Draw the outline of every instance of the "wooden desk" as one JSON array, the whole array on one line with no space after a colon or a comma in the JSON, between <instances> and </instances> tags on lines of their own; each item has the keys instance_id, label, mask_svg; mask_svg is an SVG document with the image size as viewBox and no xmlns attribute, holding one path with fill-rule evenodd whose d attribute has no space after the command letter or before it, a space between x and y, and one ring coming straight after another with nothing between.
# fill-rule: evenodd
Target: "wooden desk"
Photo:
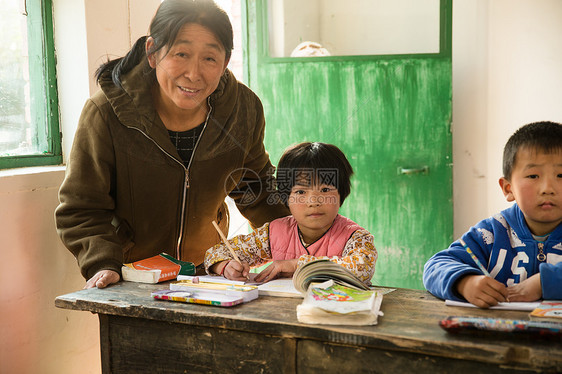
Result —
<instances>
[{"instance_id":1,"label":"wooden desk","mask_svg":"<svg viewBox=\"0 0 562 374\"><path fill-rule=\"evenodd\" d=\"M153 300L150 296L152 290L167 288L168 284L150 285L128 282L122 282L108 288L83 290L57 297L55 303L56 307L99 313L100 324L102 368L104 373L293 373L440 373L467 373L528 372L562 372L562 342L514 337L489 337L449 334L438 326L438 321L447 316L477 316L516 319L528 319L528 312L494 311L456 307L448 307L425 291L399 289L383 297L382 310L385 314L376 326L333 326L300 324L296 317L296 307L302 299L263 297L246 304L227 308Z\"/></svg>"}]
</instances>

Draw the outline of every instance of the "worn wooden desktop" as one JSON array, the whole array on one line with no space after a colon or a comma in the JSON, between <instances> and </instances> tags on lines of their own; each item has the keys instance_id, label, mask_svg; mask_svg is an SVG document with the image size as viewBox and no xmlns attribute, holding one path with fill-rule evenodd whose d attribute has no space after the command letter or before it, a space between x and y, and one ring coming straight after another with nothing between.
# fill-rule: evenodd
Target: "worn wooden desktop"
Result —
<instances>
[{"instance_id":1,"label":"worn wooden desktop","mask_svg":"<svg viewBox=\"0 0 562 374\"><path fill-rule=\"evenodd\" d=\"M243 305L227 308L154 300L149 296L152 290L167 288L167 284L150 285L130 282L121 282L108 288L83 290L57 297L54 305L61 308L99 313L102 367L103 373L288 373L387 373L410 372L451 373L542 372L562 372L562 342L507 336L487 336L450 334L438 327L438 321L448 316L477 316L528 320L528 312L496 311L457 307L448 307L425 291L398 289L384 296L382 307L383 315L376 326L335 326L302 324L297 321L296 308L302 299L263 297Z\"/></svg>"}]
</instances>

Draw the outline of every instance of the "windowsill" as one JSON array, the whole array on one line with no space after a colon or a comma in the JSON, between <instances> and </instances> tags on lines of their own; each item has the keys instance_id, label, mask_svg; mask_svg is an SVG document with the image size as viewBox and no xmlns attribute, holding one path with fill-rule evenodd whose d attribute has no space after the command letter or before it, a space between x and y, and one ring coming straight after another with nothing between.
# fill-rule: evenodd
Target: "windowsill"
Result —
<instances>
[{"instance_id":1,"label":"windowsill","mask_svg":"<svg viewBox=\"0 0 562 374\"><path fill-rule=\"evenodd\" d=\"M26 167L0 170L0 178L7 177L23 175L28 175L45 173L60 172L64 172L67 166L63 165L60 165L58 166L46 166Z\"/></svg>"},{"instance_id":2,"label":"windowsill","mask_svg":"<svg viewBox=\"0 0 562 374\"><path fill-rule=\"evenodd\" d=\"M64 178L66 166L39 166L37 167L29 167L0 170L0 195L5 194L9 194L23 192L31 192L49 190L53 189L58 190Z\"/></svg>"}]
</instances>

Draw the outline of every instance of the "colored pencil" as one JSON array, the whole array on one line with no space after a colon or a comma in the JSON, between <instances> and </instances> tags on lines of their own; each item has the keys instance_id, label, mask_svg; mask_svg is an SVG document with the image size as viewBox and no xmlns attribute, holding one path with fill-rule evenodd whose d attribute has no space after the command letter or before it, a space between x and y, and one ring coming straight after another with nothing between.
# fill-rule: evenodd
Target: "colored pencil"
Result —
<instances>
[{"instance_id":1,"label":"colored pencil","mask_svg":"<svg viewBox=\"0 0 562 374\"><path fill-rule=\"evenodd\" d=\"M470 255L473 260L480 269L486 276L491 277L490 273L489 273L478 259L467 245L462 239L459 239L459 240L461 244Z\"/></svg>"}]
</instances>

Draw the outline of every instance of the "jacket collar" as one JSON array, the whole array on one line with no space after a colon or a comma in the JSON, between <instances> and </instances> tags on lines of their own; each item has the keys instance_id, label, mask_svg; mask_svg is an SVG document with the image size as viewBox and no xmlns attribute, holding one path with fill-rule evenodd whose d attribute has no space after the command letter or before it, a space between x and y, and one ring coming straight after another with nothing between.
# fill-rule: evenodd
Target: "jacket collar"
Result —
<instances>
[{"instance_id":1,"label":"jacket collar","mask_svg":"<svg viewBox=\"0 0 562 374\"><path fill-rule=\"evenodd\" d=\"M100 80L100 86L119 121L125 126L138 128L144 132L148 133L152 131L153 124L163 125L160 121L152 101L151 88L156 80L155 73L150 67L146 58L128 73L122 77L122 88L114 84L111 78L111 72L106 71L102 76Z\"/></svg>"},{"instance_id":2,"label":"jacket collar","mask_svg":"<svg viewBox=\"0 0 562 374\"><path fill-rule=\"evenodd\" d=\"M111 78L111 72L105 72L100 79L99 84L120 123L128 127L138 129L149 137L165 150L179 159L176 149L169 139L168 132L154 108L151 89L156 82L155 72L148 63L147 58L143 60L122 78L122 88L114 84ZM237 87L237 82L233 74L227 69L222 76L216 89L210 96L209 101L213 109L209 121L213 123L205 132L205 137L215 138L226 131L231 130L225 127L236 103Z\"/></svg>"},{"instance_id":3,"label":"jacket collar","mask_svg":"<svg viewBox=\"0 0 562 374\"><path fill-rule=\"evenodd\" d=\"M517 203L514 202L512 206L502 211L501 214L506 220L509 226L513 227L516 232L518 237L523 240L534 240L533 236L527 224L523 213ZM562 240L562 225L558 225L549 235L549 240Z\"/></svg>"},{"instance_id":4,"label":"jacket collar","mask_svg":"<svg viewBox=\"0 0 562 374\"><path fill-rule=\"evenodd\" d=\"M122 84L123 88L116 86L111 79L111 72L105 72L100 79L100 85L121 123L130 127L140 127L144 130L148 130L147 125L157 122L162 125L153 104L152 97L151 88L156 81L155 73L148 63L147 59L144 59L128 73L122 77ZM222 76L216 89L210 96L210 102L213 107L221 107L220 113L230 113L235 103L234 97L236 96L237 82L231 71L227 69ZM216 111L212 114L216 115Z\"/></svg>"}]
</instances>

